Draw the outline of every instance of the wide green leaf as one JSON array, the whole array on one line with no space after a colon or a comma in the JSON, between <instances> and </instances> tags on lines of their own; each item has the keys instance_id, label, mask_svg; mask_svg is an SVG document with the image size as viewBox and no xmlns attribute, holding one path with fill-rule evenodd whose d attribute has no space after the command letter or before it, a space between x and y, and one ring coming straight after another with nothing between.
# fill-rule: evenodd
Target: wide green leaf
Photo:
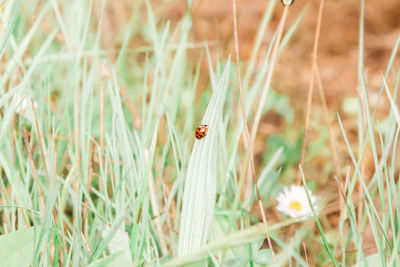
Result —
<instances>
[{"instance_id":1,"label":"wide green leaf","mask_svg":"<svg viewBox=\"0 0 400 267\"><path fill-rule=\"evenodd\" d=\"M222 123L222 112L228 84L230 61L228 60L223 73L209 103L204 116L200 124L204 124L208 125L208 134L203 138L195 141L189 162L188 167L184 190L182 213L180 224L180 231L178 249L178 255L183 255L199 248L206 243L209 229L210 222L213 216L216 196L216 177L217 173L216 169L216 165L218 150L219 135L218 133L219 127Z\"/></svg>"},{"instance_id":2,"label":"wide green leaf","mask_svg":"<svg viewBox=\"0 0 400 267\"><path fill-rule=\"evenodd\" d=\"M5 266L9 267L13 266L17 266L21 267L26 266L30 266L33 258L34 244L34 239L35 227L31 227L26 229L20 230L4 235L0 236L0 266Z\"/></svg>"}]
</instances>

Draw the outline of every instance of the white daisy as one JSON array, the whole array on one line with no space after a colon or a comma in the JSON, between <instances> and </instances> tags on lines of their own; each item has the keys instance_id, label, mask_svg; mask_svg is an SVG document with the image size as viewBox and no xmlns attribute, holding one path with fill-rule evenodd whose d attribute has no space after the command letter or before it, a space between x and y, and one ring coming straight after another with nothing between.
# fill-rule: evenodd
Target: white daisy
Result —
<instances>
[{"instance_id":1,"label":"white daisy","mask_svg":"<svg viewBox=\"0 0 400 267\"><path fill-rule=\"evenodd\" d=\"M25 117L25 118L33 123L34 121L34 115L32 107L32 98L28 96L23 96L19 94L15 94L13 98L14 103L18 106L17 107L16 112L21 115ZM36 110L38 106L38 105L37 101L33 101L33 106Z\"/></svg>"},{"instance_id":2,"label":"white daisy","mask_svg":"<svg viewBox=\"0 0 400 267\"><path fill-rule=\"evenodd\" d=\"M277 198L278 204L276 208L279 211L293 218L305 217L304 218L312 216L312 210L309 204L304 186L291 185L290 187L285 187L282 192L278 194ZM316 197L309 191L311 201L315 210L317 210Z\"/></svg>"}]
</instances>

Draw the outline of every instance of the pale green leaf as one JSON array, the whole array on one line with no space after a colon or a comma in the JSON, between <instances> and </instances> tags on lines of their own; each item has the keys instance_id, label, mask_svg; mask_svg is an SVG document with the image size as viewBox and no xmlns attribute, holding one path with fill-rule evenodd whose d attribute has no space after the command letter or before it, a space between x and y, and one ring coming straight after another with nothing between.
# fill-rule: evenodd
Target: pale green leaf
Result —
<instances>
[{"instance_id":1,"label":"pale green leaf","mask_svg":"<svg viewBox=\"0 0 400 267\"><path fill-rule=\"evenodd\" d=\"M126 262L126 258L125 251L120 251L111 255L99 260L93 262L87 267L114 267L131 266L131 264L129 264Z\"/></svg>"},{"instance_id":2,"label":"pale green leaf","mask_svg":"<svg viewBox=\"0 0 400 267\"><path fill-rule=\"evenodd\" d=\"M259 264L271 264L274 262L272 256L271 250L269 249L261 249L263 250L253 251L253 258L252 256L253 261Z\"/></svg>"},{"instance_id":3,"label":"pale green leaf","mask_svg":"<svg viewBox=\"0 0 400 267\"><path fill-rule=\"evenodd\" d=\"M35 228L31 227L26 229L20 230L4 235L0 236L0 267L5 266L3 267L17 266L21 267L26 266L30 266L32 262L33 257L34 245L34 236Z\"/></svg>"},{"instance_id":4,"label":"pale green leaf","mask_svg":"<svg viewBox=\"0 0 400 267\"><path fill-rule=\"evenodd\" d=\"M368 266L379 267L383 266L381 260L382 259L381 255L378 254L380 253L375 253L377 254L373 254L367 257L366 256L366 260L368 264Z\"/></svg>"},{"instance_id":5,"label":"pale green leaf","mask_svg":"<svg viewBox=\"0 0 400 267\"><path fill-rule=\"evenodd\" d=\"M222 111L228 84L230 61L228 60L223 73L209 103L204 116L200 124L208 124L208 134L203 138L195 141L189 162L188 167L184 190L183 204L178 247L178 255L183 255L199 248L206 243L209 230L209 226L213 215L216 195L216 158L218 150L219 125L222 123Z\"/></svg>"}]
</instances>

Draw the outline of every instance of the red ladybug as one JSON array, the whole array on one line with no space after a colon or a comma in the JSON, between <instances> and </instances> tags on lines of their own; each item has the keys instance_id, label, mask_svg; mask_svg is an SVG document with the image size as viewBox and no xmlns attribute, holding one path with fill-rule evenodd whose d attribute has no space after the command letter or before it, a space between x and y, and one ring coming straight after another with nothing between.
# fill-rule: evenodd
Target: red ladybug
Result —
<instances>
[{"instance_id":1,"label":"red ladybug","mask_svg":"<svg viewBox=\"0 0 400 267\"><path fill-rule=\"evenodd\" d=\"M195 133L196 138L199 139L204 138L202 137L206 136L208 129L208 125L201 125L197 127Z\"/></svg>"}]
</instances>

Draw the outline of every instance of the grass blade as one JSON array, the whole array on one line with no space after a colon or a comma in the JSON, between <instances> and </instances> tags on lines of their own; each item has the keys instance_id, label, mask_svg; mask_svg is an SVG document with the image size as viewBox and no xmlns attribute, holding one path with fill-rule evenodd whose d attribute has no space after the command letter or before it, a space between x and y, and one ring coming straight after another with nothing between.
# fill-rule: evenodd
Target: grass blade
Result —
<instances>
[{"instance_id":1,"label":"grass blade","mask_svg":"<svg viewBox=\"0 0 400 267\"><path fill-rule=\"evenodd\" d=\"M218 144L218 132L219 126L222 122L222 110L227 89L230 64L230 60L228 60L223 73L219 81L217 88L212 97L207 108L201 124L206 124L209 126L207 136L200 140L196 140L189 161L184 191L182 211L182 215L180 223L180 231L178 247L178 255L183 255L199 248L207 242L208 231L210 222L213 216L216 194L216 159Z\"/></svg>"},{"instance_id":2,"label":"grass blade","mask_svg":"<svg viewBox=\"0 0 400 267\"><path fill-rule=\"evenodd\" d=\"M6 30L4 31L2 39L0 43L0 59L1 59L3 55L10 36L11 32L15 25L17 14L18 16L18 12L20 4L20 0L19 0L15 2L14 3L14 4L10 20Z\"/></svg>"}]
</instances>

